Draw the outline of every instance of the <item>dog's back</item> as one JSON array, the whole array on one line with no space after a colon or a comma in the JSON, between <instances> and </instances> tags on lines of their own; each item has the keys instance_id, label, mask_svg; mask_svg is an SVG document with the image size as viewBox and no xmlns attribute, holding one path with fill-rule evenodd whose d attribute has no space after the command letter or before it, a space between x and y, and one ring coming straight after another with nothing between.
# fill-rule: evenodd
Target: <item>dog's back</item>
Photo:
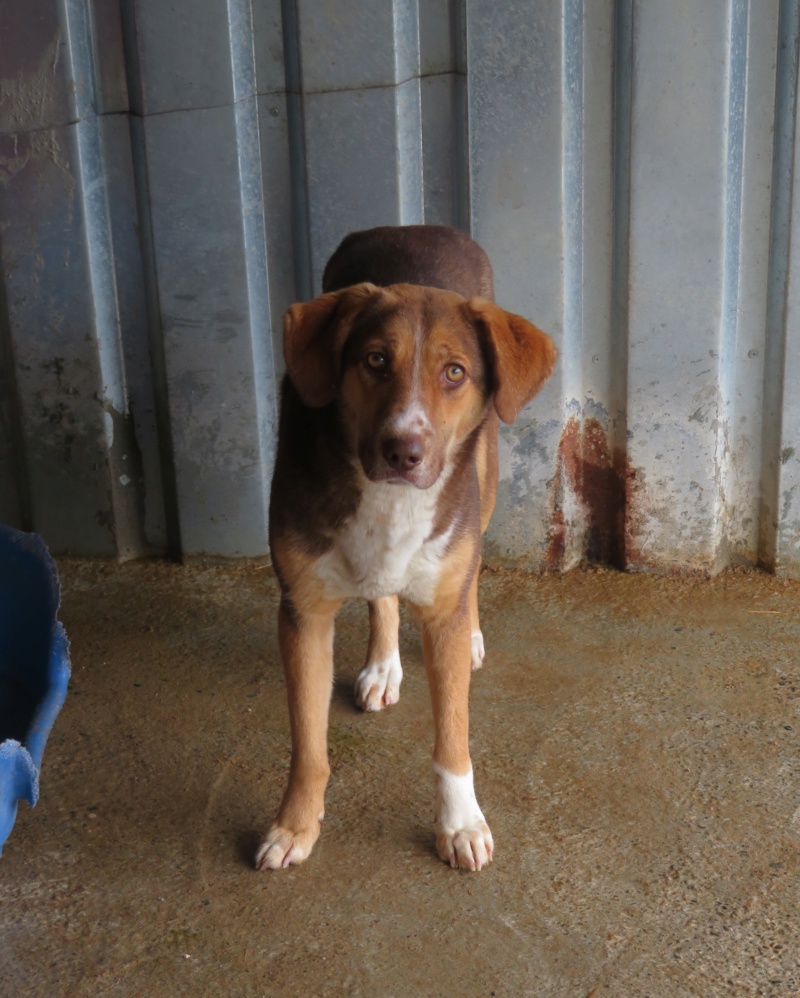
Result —
<instances>
[{"instance_id":1,"label":"dog's back","mask_svg":"<svg viewBox=\"0 0 800 998\"><path fill-rule=\"evenodd\" d=\"M413 225L402 227L383 226L348 234L328 261L323 276L323 292L331 292L366 281L384 287L396 284L422 285L456 292L467 299L478 297L494 301L492 268L488 257L481 247L463 232L443 226L429 225Z\"/></svg>"}]
</instances>

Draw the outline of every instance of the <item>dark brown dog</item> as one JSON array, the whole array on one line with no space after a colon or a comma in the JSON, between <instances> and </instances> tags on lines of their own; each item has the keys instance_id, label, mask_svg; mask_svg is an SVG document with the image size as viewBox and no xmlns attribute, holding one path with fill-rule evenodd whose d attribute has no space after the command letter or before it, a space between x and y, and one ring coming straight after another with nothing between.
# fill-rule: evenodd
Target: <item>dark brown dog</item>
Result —
<instances>
[{"instance_id":1,"label":"dark brown dog","mask_svg":"<svg viewBox=\"0 0 800 998\"><path fill-rule=\"evenodd\" d=\"M332 651L335 612L346 598L363 597L369 601L370 635L367 662L356 681L355 700L364 710L378 710L397 701L402 673L398 651L398 595L407 598L419 616L435 721L436 838L439 855L452 866L477 870L492 859L493 839L475 797L468 743L469 670L480 666L485 655L477 608L477 579L481 538L495 504L498 418L510 424L551 373L557 354L551 339L530 323L494 305L491 267L485 253L468 236L443 226L382 227L348 235L326 266L321 297L291 307L285 316L284 347L287 368L270 510L270 548L282 590L278 637L286 675L292 734L292 759L288 786L277 817L257 851L256 866L266 870L304 861L318 838L328 777L327 724L333 672Z\"/></svg>"}]
</instances>

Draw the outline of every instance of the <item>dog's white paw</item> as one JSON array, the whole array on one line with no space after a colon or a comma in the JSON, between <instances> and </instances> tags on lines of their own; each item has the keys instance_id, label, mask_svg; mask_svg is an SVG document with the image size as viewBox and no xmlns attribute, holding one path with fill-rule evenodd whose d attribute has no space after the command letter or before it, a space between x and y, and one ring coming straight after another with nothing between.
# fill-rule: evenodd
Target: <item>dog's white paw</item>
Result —
<instances>
[{"instance_id":1,"label":"dog's white paw","mask_svg":"<svg viewBox=\"0 0 800 998\"><path fill-rule=\"evenodd\" d=\"M473 671L481 668L485 657L485 647L482 632L479 630L471 633L471 665Z\"/></svg>"},{"instance_id":2,"label":"dog's white paw","mask_svg":"<svg viewBox=\"0 0 800 998\"><path fill-rule=\"evenodd\" d=\"M487 865L493 858L494 845L492 835L475 797L472 770L463 775L456 775L434 764L436 779L436 811L435 824L437 851L440 857L452 867L477 871Z\"/></svg>"},{"instance_id":3,"label":"dog's white paw","mask_svg":"<svg viewBox=\"0 0 800 998\"><path fill-rule=\"evenodd\" d=\"M465 869L478 872L492 860L494 847L491 832L484 821L476 827L464 828L454 831L438 831L436 840L438 855L454 869Z\"/></svg>"},{"instance_id":4,"label":"dog's white paw","mask_svg":"<svg viewBox=\"0 0 800 998\"><path fill-rule=\"evenodd\" d=\"M399 652L395 651L390 657L378 662L371 662L362 669L355 683L354 692L356 704L364 711L378 711L399 701L400 689L403 673L400 661Z\"/></svg>"},{"instance_id":5,"label":"dog's white paw","mask_svg":"<svg viewBox=\"0 0 800 998\"><path fill-rule=\"evenodd\" d=\"M258 870L279 869L301 863L309 856L320 833L319 823L314 827L298 831L285 828L276 823L270 828L256 853L255 865Z\"/></svg>"}]
</instances>

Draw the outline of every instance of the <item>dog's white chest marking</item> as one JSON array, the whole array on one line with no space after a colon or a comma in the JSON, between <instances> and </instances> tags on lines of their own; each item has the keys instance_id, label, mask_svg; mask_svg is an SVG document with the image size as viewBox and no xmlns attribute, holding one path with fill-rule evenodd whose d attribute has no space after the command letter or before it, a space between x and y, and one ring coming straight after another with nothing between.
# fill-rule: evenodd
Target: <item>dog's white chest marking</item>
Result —
<instances>
[{"instance_id":1,"label":"dog's white chest marking","mask_svg":"<svg viewBox=\"0 0 800 998\"><path fill-rule=\"evenodd\" d=\"M365 482L359 508L338 533L331 549L316 562L315 571L325 584L326 595L332 598L362 597L371 600L395 594L401 595L420 605L432 603L441 568L441 560L450 538L452 528L432 540L426 540L431 533L439 497L448 477L445 473L430 489L418 490L412 486Z\"/></svg>"}]
</instances>

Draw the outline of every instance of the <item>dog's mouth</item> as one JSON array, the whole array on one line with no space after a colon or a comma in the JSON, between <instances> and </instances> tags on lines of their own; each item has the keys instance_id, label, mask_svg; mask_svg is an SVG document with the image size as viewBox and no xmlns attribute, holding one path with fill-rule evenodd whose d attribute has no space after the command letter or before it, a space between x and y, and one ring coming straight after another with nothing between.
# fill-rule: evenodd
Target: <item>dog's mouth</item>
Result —
<instances>
[{"instance_id":1,"label":"dog's mouth","mask_svg":"<svg viewBox=\"0 0 800 998\"><path fill-rule=\"evenodd\" d=\"M369 481L395 485L411 485L419 489L427 489L434 483L438 475L431 475L430 470L424 466L405 471L398 471L385 465L369 471L364 469Z\"/></svg>"},{"instance_id":2,"label":"dog's mouth","mask_svg":"<svg viewBox=\"0 0 800 998\"><path fill-rule=\"evenodd\" d=\"M423 491L432 486L440 476L441 468L427 456L412 467L394 467L381 456L371 452L367 453L365 448L359 455L360 462L365 475L370 482L402 486L412 486Z\"/></svg>"}]
</instances>

